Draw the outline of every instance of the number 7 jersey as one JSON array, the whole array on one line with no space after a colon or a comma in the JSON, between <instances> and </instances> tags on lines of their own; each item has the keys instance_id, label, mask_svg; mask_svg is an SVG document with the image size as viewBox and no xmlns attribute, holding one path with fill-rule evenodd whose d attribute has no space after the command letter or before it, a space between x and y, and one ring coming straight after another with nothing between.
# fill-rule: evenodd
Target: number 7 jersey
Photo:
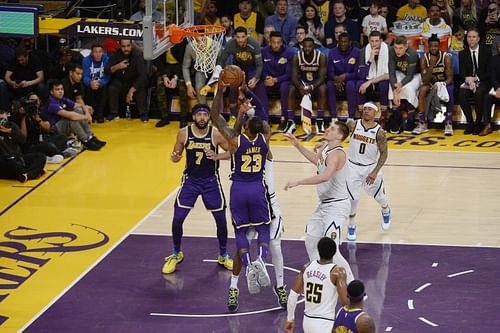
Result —
<instances>
[{"instance_id":1,"label":"number 7 jersey","mask_svg":"<svg viewBox=\"0 0 500 333\"><path fill-rule=\"evenodd\" d=\"M250 182L257 181L263 181L264 167L268 152L268 147L264 135L260 133L251 141L245 134L240 134L238 137L238 147L232 156L232 171L231 180L236 181Z\"/></svg>"},{"instance_id":2,"label":"number 7 jersey","mask_svg":"<svg viewBox=\"0 0 500 333\"><path fill-rule=\"evenodd\" d=\"M324 319L333 321L335 318L335 309L337 304L338 296L336 286L331 282L330 273L335 267L336 265L332 263L326 264L321 264L317 261L312 261L306 268L303 274L305 301L305 308L304 312L305 316L312 318Z\"/></svg>"},{"instance_id":3,"label":"number 7 jersey","mask_svg":"<svg viewBox=\"0 0 500 333\"><path fill-rule=\"evenodd\" d=\"M205 150L212 150L216 152L218 147L214 144L213 135L214 131L213 127L209 125L207 134L205 136L201 137L196 136L192 129L193 125L185 127L187 128L187 135L184 145L186 152L186 164L184 174L196 178L208 178L218 174L218 168L219 166L218 161L211 160L206 157Z\"/></svg>"},{"instance_id":4,"label":"number 7 jersey","mask_svg":"<svg viewBox=\"0 0 500 333\"><path fill-rule=\"evenodd\" d=\"M376 123L376 126L369 128L365 128L360 119L355 121L355 126L350 138L348 154L348 159L355 164L366 166L377 163L379 155L379 151L377 143L377 134L379 130L382 130L380 125Z\"/></svg>"}]
</instances>

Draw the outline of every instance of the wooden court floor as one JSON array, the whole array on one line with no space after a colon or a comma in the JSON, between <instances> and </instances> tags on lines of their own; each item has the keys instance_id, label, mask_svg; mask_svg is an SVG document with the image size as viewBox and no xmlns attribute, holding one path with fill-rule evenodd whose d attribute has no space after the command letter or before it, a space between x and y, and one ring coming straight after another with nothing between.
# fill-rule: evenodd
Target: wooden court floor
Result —
<instances>
[{"instance_id":1,"label":"wooden court floor","mask_svg":"<svg viewBox=\"0 0 500 333\"><path fill-rule=\"evenodd\" d=\"M138 121L119 121L95 126L96 134L109 143L101 152L85 152L59 166L50 166L48 175L25 186L9 181L0 181L0 257L2 292L0 296L0 331L17 331L26 326L47 308L131 232L139 234L170 234L173 202L184 164L172 164L169 158L178 128L176 122L162 129L154 129L154 123L143 124ZM365 195L361 200L358 212L358 242L406 243L500 247L500 209L497 201L500 196L500 134L496 132L487 137L463 136L459 130L453 138L443 137L442 131L434 130L420 137L400 135L390 138L389 158L383 172L393 215L391 231L383 232L380 227L380 212L375 201ZM285 223L285 239L301 239L306 222L317 204L315 188L302 186L286 192L282 189L287 181L313 174L316 170L277 134L272 138L276 187ZM215 227L211 214L205 211L201 199L189 216L184 229L186 235L215 236ZM225 193L229 193L228 162L222 162L220 173ZM171 250L166 243L165 255Z\"/></svg>"}]
</instances>

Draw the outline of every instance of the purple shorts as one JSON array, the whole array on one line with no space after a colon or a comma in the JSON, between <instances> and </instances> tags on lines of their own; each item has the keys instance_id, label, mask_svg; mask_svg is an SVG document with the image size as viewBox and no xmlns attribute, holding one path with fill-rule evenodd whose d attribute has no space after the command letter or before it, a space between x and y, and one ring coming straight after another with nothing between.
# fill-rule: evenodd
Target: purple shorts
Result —
<instances>
[{"instance_id":1,"label":"purple shorts","mask_svg":"<svg viewBox=\"0 0 500 333\"><path fill-rule=\"evenodd\" d=\"M271 218L270 213L270 204L267 197L267 192L264 184L262 181L254 182L247 182L233 181L230 190L230 210L231 210L233 226L238 229L242 227L253 226L270 223Z\"/></svg>"},{"instance_id":2,"label":"purple shorts","mask_svg":"<svg viewBox=\"0 0 500 333\"><path fill-rule=\"evenodd\" d=\"M177 194L176 203L179 207L189 209L193 208L199 195L201 195L206 209L213 211L219 211L226 208L226 203L222 188L218 176L214 176L207 178L195 178L187 176L184 176L180 189Z\"/></svg>"}]
</instances>

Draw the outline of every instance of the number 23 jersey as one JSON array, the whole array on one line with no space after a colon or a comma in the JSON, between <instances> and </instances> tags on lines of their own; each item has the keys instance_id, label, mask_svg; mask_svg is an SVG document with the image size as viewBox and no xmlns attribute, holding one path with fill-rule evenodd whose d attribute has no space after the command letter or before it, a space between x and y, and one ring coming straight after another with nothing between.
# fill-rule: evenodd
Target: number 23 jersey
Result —
<instances>
[{"instance_id":1,"label":"number 23 jersey","mask_svg":"<svg viewBox=\"0 0 500 333\"><path fill-rule=\"evenodd\" d=\"M251 141L245 134L240 134L238 137L238 147L232 156L232 171L231 180L236 181L250 182L257 181L263 181L264 169L265 162L268 152L268 148L264 134L258 133L256 137Z\"/></svg>"}]
</instances>

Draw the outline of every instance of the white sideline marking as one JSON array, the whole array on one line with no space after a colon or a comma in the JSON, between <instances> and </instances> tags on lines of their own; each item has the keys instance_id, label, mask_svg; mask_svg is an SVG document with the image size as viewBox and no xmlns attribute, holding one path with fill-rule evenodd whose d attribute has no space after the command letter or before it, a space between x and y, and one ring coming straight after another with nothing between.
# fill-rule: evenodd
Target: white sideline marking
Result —
<instances>
[{"instance_id":1,"label":"white sideline marking","mask_svg":"<svg viewBox=\"0 0 500 333\"><path fill-rule=\"evenodd\" d=\"M449 278L451 278L462 275L472 273L475 271L473 270L466 270L468 271L464 271L448 275Z\"/></svg>"},{"instance_id":2,"label":"white sideline marking","mask_svg":"<svg viewBox=\"0 0 500 333\"><path fill-rule=\"evenodd\" d=\"M410 310L414 310L415 308L414 309L413 299L409 299L408 302L408 307Z\"/></svg>"},{"instance_id":3,"label":"white sideline marking","mask_svg":"<svg viewBox=\"0 0 500 333\"><path fill-rule=\"evenodd\" d=\"M21 332L25 330L46 311L57 301L75 285L88 273L95 267L115 249L119 245L141 224L157 211L157 209L167 202L169 199L177 193L179 187L177 187L168 195L157 205L145 216L131 228L127 232L125 235L112 246L103 254L91 265L84 271L69 285L58 295L55 297L41 310L19 330Z\"/></svg>"},{"instance_id":4,"label":"white sideline marking","mask_svg":"<svg viewBox=\"0 0 500 333\"><path fill-rule=\"evenodd\" d=\"M433 269L434 268L438 266L440 264L436 262L432 264Z\"/></svg>"},{"instance_id":5,"label":"white sideline marking","mask_svg":"<svg viewBox=\"0 0 500 333\"><path fill-rule=\"evenodd\" d=\"M420 292L426 288L432 285L432 283L425 283L425 284L416 289L415 292L418 293Z\"/></svg>"},{"instance_id":6,"label":"white sideline marking","mask_svg":"<svg viewBox=\"0 0 500 333\"><path fill-rule=\"evenodd\" d=\"M423 317L421 317L417 318L428 325L435 327L439 326L439 325L430 321Z\"/></svg>"},{"instance_id":7,"label":"white sideline marking","mask_svg":"<svg viewBox=\"0 0 500 333\"><path fill-rule=\"evenodd\" d=\"M388 332L392 331L392 327L390 326L389 326L384 330L387 332Z\"/></svg>"}]
</instances>

